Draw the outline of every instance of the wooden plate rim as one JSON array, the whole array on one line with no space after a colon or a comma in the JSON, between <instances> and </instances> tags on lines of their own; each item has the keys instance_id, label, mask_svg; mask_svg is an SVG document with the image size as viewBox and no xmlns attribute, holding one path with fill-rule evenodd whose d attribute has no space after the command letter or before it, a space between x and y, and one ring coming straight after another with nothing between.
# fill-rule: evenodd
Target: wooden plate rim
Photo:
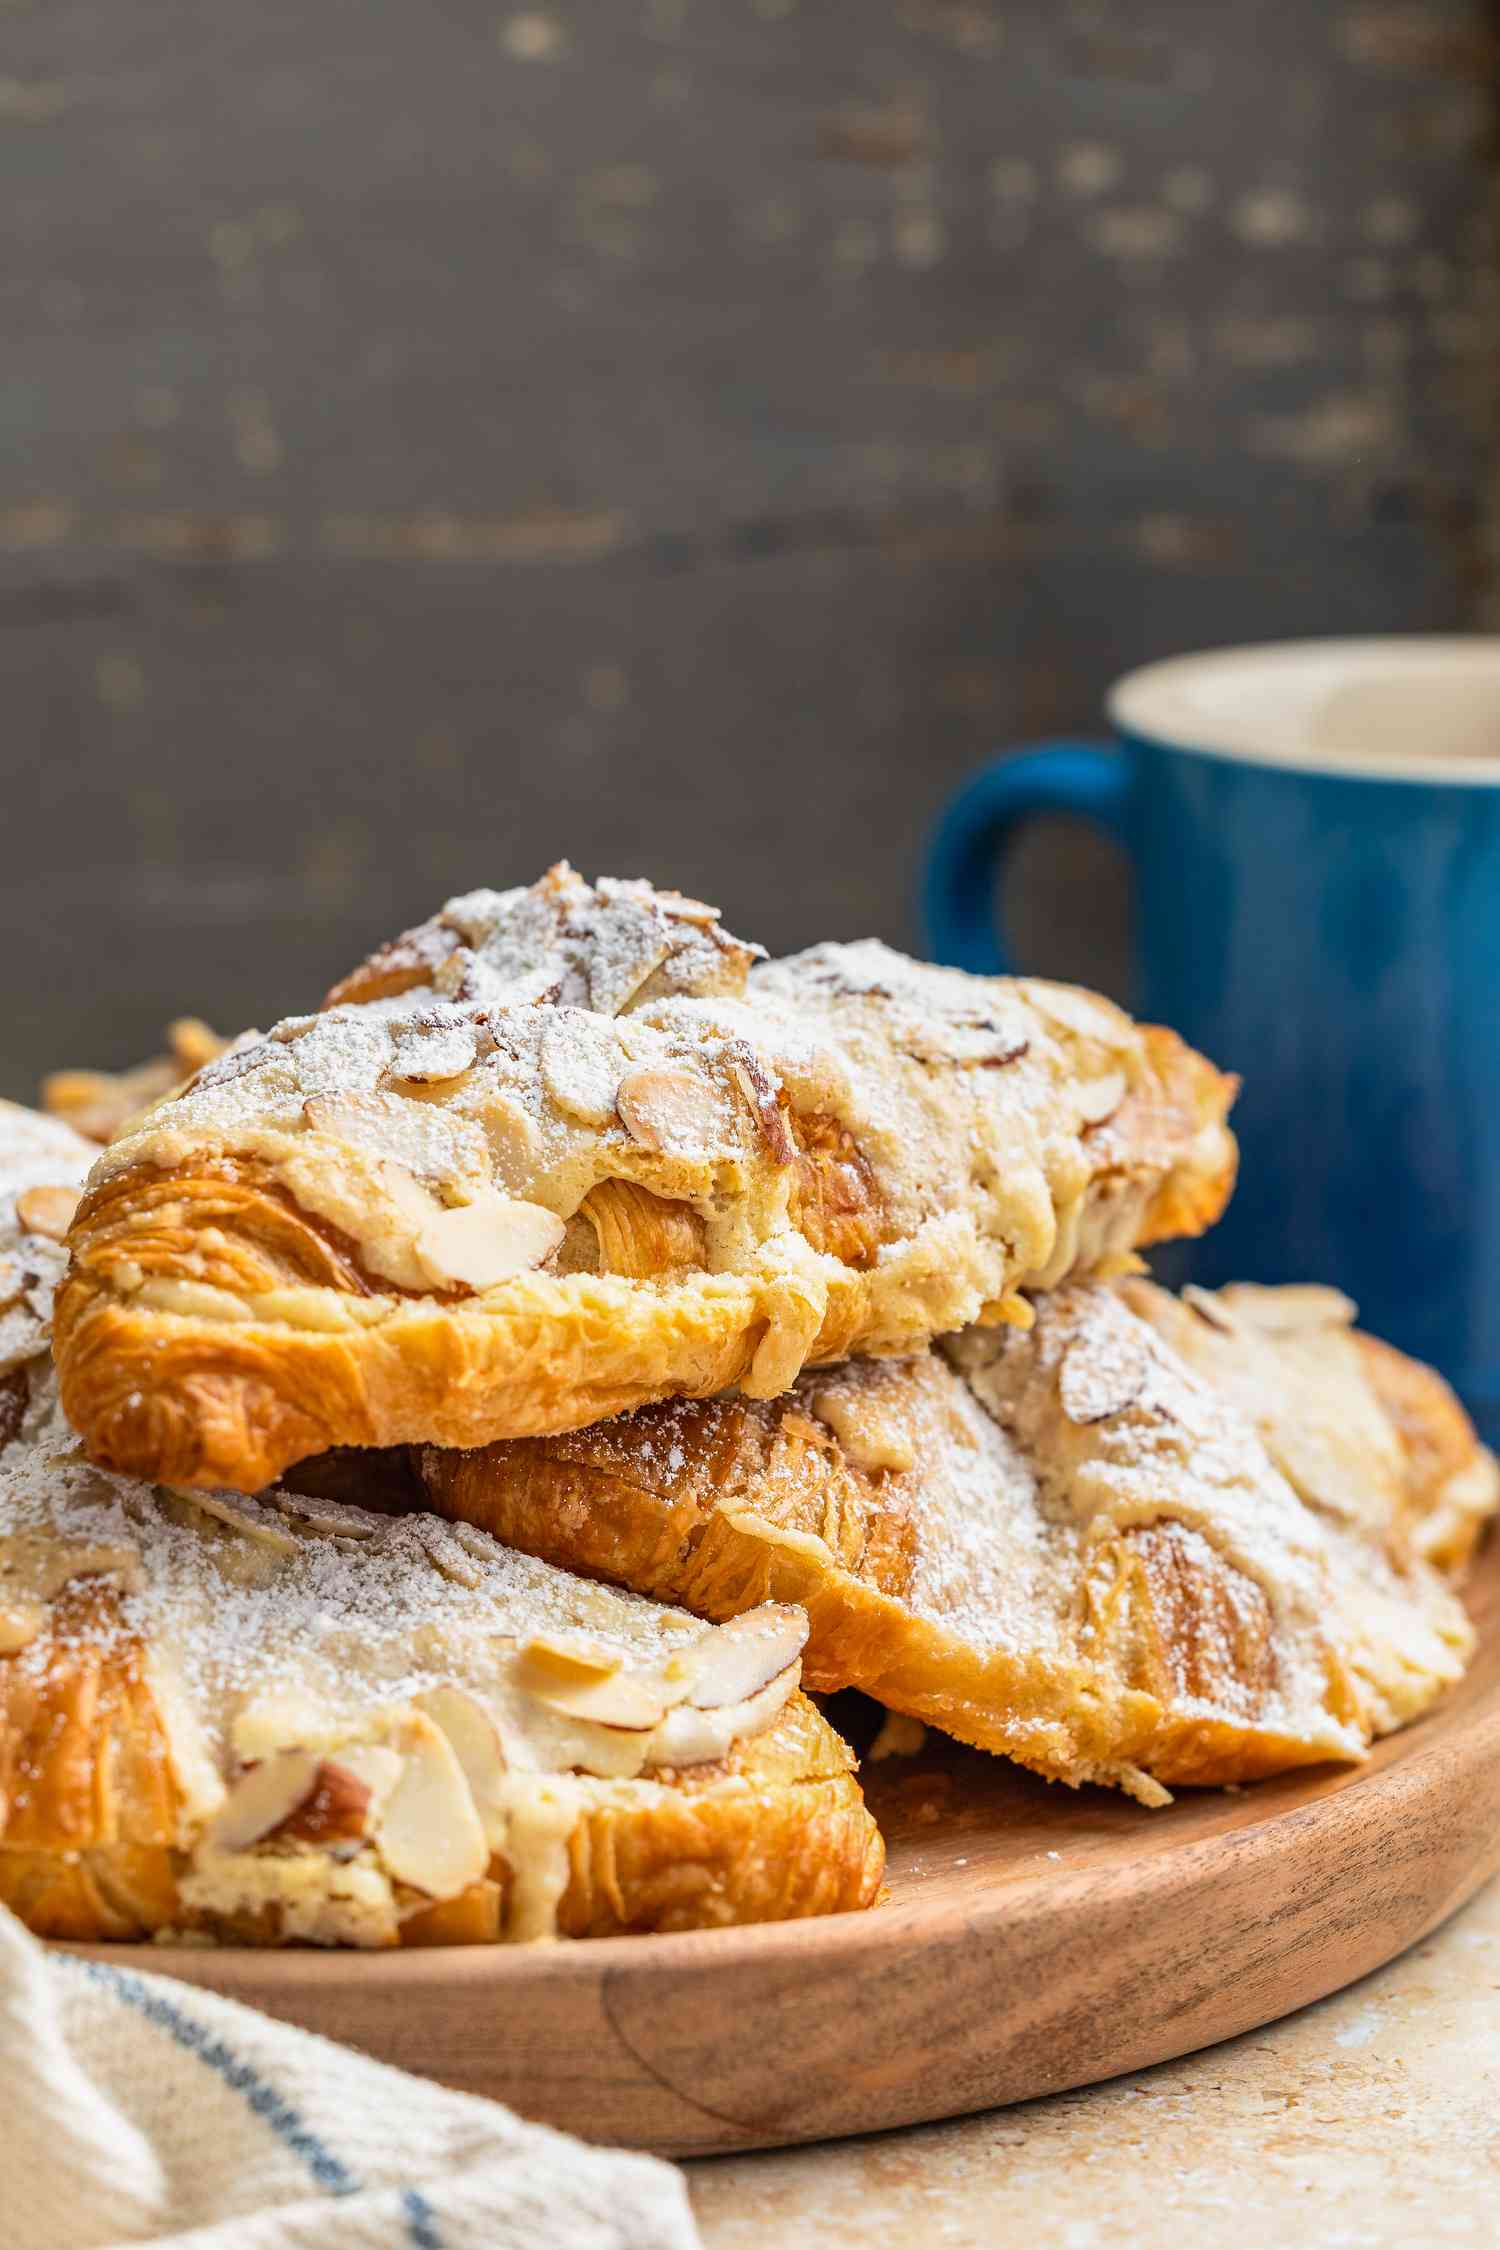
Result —
<instances>
[{"instance_id":1,"label":"wooden plate rim","mask_svg":"<svg viewBox=\"0 0 1500 2250\"><path fill-rule=\"evenodd\" d=\"M501 2097L554 2125L672 2153L777 2145L922 2121L1089 2082L1247 2031L1356 1979L1428 1933L1500 1866L1500 1655L1493 1618L1468 1678L1445 1704L1353 1769L1306 1769L1235 1795L1191 1794L1196 1834L1176 1834L1173 1812L1140 1815L1139 1848L1075 1866L1030 1866L956 1890L950 1873L931 1896L918 1887L867 1914L532 1948L453 1948L366 1955L176 1946L93 1945L66 1948L121 1967L163 1972L350 2040L389 2060ZM1196 1921L1219 1946L1232 1899L1247 1914L1263 1899L1262 1927L1244 1937L1245 1974L1208 2002L1179 1964L1177 2001L1155 2005L1149 1949ZM1099 1973L1095 2015L1145 1992L1147 2014L1109 2047L1089 2028L1087 1994L1053 2017L1044 1983L1087 1940L1124 1949L1138 1982ZM951 2066L889 2070L860 2058L865 2033L891 2047L920 2019L933 2046L925 1988L960 1991ZM818 2011L847 2015L852 2028L841 2067L839 2039L817 2034L819 2084L794 2101L785 2083L785 2049ZM723 2065L705 2027L760 2017L783 2050ZM1480 1615L1500 1607L1500 1543L1477 1572L1473 1592ZM1035 2036L1008 2038L1006 2008L1058 2026L1054 2052ZM526 2024L525 2054L507 2053L496 2024ZM1056 1790L1057 1840L1066 1846L1071 1798Z\"/></svg>"}]
</instances>

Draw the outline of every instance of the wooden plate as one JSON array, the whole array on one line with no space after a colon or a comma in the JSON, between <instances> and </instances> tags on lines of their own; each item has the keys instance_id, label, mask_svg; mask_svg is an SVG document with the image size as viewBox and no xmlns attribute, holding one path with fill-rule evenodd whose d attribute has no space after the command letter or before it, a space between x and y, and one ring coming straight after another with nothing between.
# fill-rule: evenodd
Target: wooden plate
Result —
<instances>
[{"instance_id":1,"label":"wooden plate","mask_svg":"<svg viewBox=\"0 0 1500 2250\"><path fill-rule=\"evenodd\" d=\"M684 2154L781 2145L965 2113L1130 2071L1240 2033L1333 1991L1390 1959L1454 1911L1500 1864L1500 1540L1478 1567L1469 1598L1483 1637L1471 1674L1441 1709L1351 1772L1324 1769L1234 1793L1195 1793L1154 1814L1104 1791L1067 1792L953 1745L865 1769L868 1795L888 1839L890 1902L872 1913L719 1932L518 1949L467 1949L370 1956L107 1946L82 1950L198 1983L589 2138Z\"/></svg>"}]
</instances>

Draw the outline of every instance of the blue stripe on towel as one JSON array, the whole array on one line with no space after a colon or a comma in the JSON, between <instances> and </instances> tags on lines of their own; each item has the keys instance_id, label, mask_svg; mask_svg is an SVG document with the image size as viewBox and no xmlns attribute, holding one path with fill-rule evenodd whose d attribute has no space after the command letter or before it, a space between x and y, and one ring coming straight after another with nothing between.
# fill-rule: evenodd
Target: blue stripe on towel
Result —
<instances>
[{"instance_id":1,"label":"blue stripe on towel","mask_svg":"<svg viewBox=\"0 0 1500 2250\"><path fill-rule=\"evenodd\" d=\"M298 2112L247 2062L179 2006L154 1992L140 1977L107 1964L65 1956L66 1961L114 1991L119 1998L172 2037L177 2044L214 2072L263 2119L286 2148L303 2160L318 2185L339 2196L355 2193L364 2184L305 2123Z\"/></svg>"},{"instance_id":2,"label":"blue stripe on towel","mask_svg":"<svg viewBox=\"0 0 1500 2250\"><path fill-rule=\"evenodd\" d=\"M435 2213L420 2192L409 2188L403 2195L402 2206L407 2222L412 2250L442 2250L442 2238Z\"/></svg>"},{"instance_id":3,"label":"blue stripe on towel","mask_svg":"<svg viewBox=\"0 0 1500 2250\"><path fill-rule=\"evenodd\" d=\"M174 2002L155 1992L141 1977L112 1965L68 1955L55 1955L54 1959L91 1977L168 2035L245 2099L252 2111L263 2119L283 2145L305 2163L317 2184L336 2197L357 2193L365 2183L307 2125L297 2110L269 2084L256 2068ZM411 2250L444 2250L436 2215L419 2190L406 2189L400 2198Z\"/></svg>"}]
</instances>

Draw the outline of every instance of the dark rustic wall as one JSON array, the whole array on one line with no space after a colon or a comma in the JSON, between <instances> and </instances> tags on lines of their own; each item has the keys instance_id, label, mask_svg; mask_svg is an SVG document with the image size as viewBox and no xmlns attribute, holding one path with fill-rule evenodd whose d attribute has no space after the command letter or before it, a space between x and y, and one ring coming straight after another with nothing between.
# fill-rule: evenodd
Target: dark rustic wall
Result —
<instances>
[{"instance_id":1,"label":"dark rustic wall","mask_svg":"<svg viewBox=\"0 0 1500 2250\"><path fill-rule=\"evenodd\" d=\"M1483 0L1138 0L1130 7L1045 0L541 0L521 7L284 0L10 0L0 11L0 660L4 673L0 947L7 1027L0 1083L20 1092L53 1060L125 1060L182 1006L233 1025L301 1003L365 944L458 886L524 877L561 851L590 868L650 871L721 899L737 925L781 947L824 932L905 935L917 839L947 788L995 745L1087 721L1113 672L1166 649L1279 632L1452 625L1483 613L1499 315L1485 207L1494 46ZM1029 939L1052 967L1111 976L1122 893L1101 859L1077 850L1031 867Z\"/></svg>"}]
</instances>

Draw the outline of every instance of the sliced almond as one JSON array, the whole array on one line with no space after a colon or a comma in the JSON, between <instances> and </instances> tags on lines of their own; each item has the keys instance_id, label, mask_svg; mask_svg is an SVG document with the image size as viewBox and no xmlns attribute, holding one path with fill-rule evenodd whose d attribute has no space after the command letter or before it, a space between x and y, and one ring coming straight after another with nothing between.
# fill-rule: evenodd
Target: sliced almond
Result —
<instances>
[{"instance_id":1,"label":"sliced almond","mask_svg":"<svg viewBox=\"0 0 1500 2250\"><path fill-rule=\"evenodd\" d=\"M316 1754L304 1749L288 1749L269 1757L249 1769L234 1785L226 1801L205 1832L207 1847L225 1853L243 1852L279 1828L309 1799L315 1786L321 1763Z\"/></svg>"},{"instance_id":2,"label":"sliced almond","mask_svg":"<svg viewBox=\"0 0 1500 2250\"><path fill-rule=\"evenodd\" d=\"M814 1414L835 1434L852 1465L866 1472L907 1471L915 1466L917 1457L911 1432L900 1416L884 1405L878 1396L863 1396L858 1390L830 1388L816 1392L810 1401Z\"/></svg>"},{"instance_id":3,"label":"sliced almond","mask_svg":"<svg viewBox=\"0 0 1500 2250\"><path fill-rule=\"evenodd\" d=\"M383 1803L401 1776L402 1762L399 1752L382 1743L357 1743L339 1749L331 1760L325 1758L325 1763L334 1763L363 1784L377 1807Z\"/></svg>"},{"instance_id":4,"label":"sliced almond","mask_svg":"<svg viewBox=\"0 0 1500 2250\"><path fill-rule=\"evenodd\" d=\"M709 928L718 923L720 917L719 909L675 890L658 892L658 901L669 918L685 922L697 927Z\"/></svg>"},{"instance_id":5,"label":"sliced almond","mask_svg":"<svg viewBox=\"0 0 1500 2250\"><path fill-rule=\"evenodd\" d=\"M176 1495L226 1526L242 1532L277 1553L290 1556L300 1552L301 1540L278 1516L275 1510L253 1496L211 1489L181 1489Z\"/></svg>"},{"instance_id":6,"label":"sliced almond","mask_svg":"<svg viewBox=\"0 0 1500 2250\"><path fill-rule=\"evenodd\" d=\"M609 893L601 884L600 897L604 902L589 919L582 966L588 982L589 1003L594 1011L609 1017L620 1015L672 949L669 924L652 899Z\"/></svg>"},{"instance_id":7,"label":"sliced almond","mask_svg":"<svg viewBox=\"0 0 1500 2250\"><path fill-rule=\"evenodd\" d=\"M790 1605L767 1604L711 1629L695 1651L694 1676L688 1699L695 1709L708 1710L747 1701L796 1661L805 1645L809 1629L805 1611Z\"/></svg>"},{"instance_id":8,"label":"sliced almond","mask_svg":"<svg viewBox=\"0 0 1500 2250\"><path fill-rule=\"evenodd\" d=\"M169 1768L179 1796L178 1819L179 1837L189 1832L200 1833L222 1806L228 1793L221 1770L219 1746L176 1659L158 1646L147 1645L141 1656L143 1677L160 1718Z\"/></svg>"},{"instance_id":9,"label":"sliced almond","mask_svg":"<svg viewBox=\"0 0 1500 2250\"><path fill-rule=\"evenodd\" d=\"M704 1710L685 1703L669 1712L654 1732L648 1759L652 1767L688 1767L718 1762L728 1756L740 1734L738 1707Z\"/></svg>"},{"instance_id":10,"label":"sliced almond","mask_svg":"<svg viewBox=\"0 0 1500 2250\"><path fill-rule=\"evenodd\" d=\"M469 1693L446 1683L418 1698L418 1706L437 1725L454 1751L480 1815L496 1804L507 1765L499 1730L491 1714Z\"/></svg>"},{"instance_id":11,"label":"sliced almond","mask_svg":"<svg viewBox=\"0 0 1500 2250\"><path fill-rule=\"evenodd\" d=\"M372 1538L382 1527L382 1519L355 1505L328 1498L314 1497L275 1489L268 1496L269 1503L282 1515L311 1532L322 1535L366 1540Z\"/></svg>"},{"instance_id":12,"label":"sliced almond","mask_svg":"<svg viewBox=\"0 0 1500 2250\"><path fill-rule=\"evenodd\" d=\"M47 1340L45 1330L27 1304L20 1299L0 1309L0 1377L8 1377L28 1362L36 1359L46 1348Z\"/></svg>"},{"instance_id":13,"label":"sliced almond","mask_svg":"<svg viewBox=\"0 0 1500 2250\"><path fill-rule=\"evenodd\" d=\"M549 1671L565 1681L607 1678L621 1669L623 1660L617 1652L597 1641L577 1636L564 1636L545 1633L533 1635L524 1645L521 1653L527 1661Z\"/></svg>"},{"instance_id":14,"label":"sliced almond","mask_svg":"<svg viewBox=\"0 0 1500 2250\"><path fill-rule=\"evenodd\" d=\"M491 1086L486 1086L483 1100L474 1112L482 1128L496 1177L500 1185L521 1184L532 1176L536 1165L539 1136L537 1127L520 1102Z\"/></svg>"},{"instance_id":15,"label":"sliced almond","mask_svg":"<svg viewBox=\"0 0 1500 2250\"><path fill-rule=\"evenodd\" d=\"M1064 1355L1058 1374L1059 1399L1065 1416L1076 1425L1089 1426L1126 1411L1139 1396L1146 1380L1149 1358L1145 1343L1132 1329L1122 1329L1111 1334L1106 1342L1086 1337L1075 1339Z\"/></svg>"},{"instance_id":16,"label":"sliced almond","mask_svg":"<svg viewBox=\"0 0 1500 2250\"><path fill-rule=\"evenodd\" d=\"M24 1190L16 1199L16 1214L23 1229L57 1242L65 1241L81 1198L81 1189L41 1185Z\"/></svg>"},{"instance_id":17,"label":"sliced almond","mask_svg":"<svg viewBox=\"0 0 1500 2250\"><path fill-rule=\"evenodd\" d=\"M381 1092L345 1095L315 1095L305 1100L302 1107L303 1121L313 1129L344 1140L387 1149L390 1145L390 1127L399 1112L399 1097Z\"/></svg>"},{"instance_id":18,"label":"sliced almond","mask_svg":"<svg viewBox=\"0 0 1500 2250\"><path fill-rule=\"evenodd\" d=\"M1075 1092L1075 1107L1081 1122L1086 1125L1102 1124L1119 1109L1129 1087L1124 1072L1113 1071L1079 1086Z\"/></svg>"},{"instance_id":19,"label":"sliced almond","mask_svg":"<svg viewBox=\"0 0 1500 2250\"><path fill-rule=\"evenodd\" d=\"M454 948L432 971L430 981L435 992L455 1002L471 1002L480 998L484 981L482 966L471 947L462 945Z\"/></svg>"},{"instance_id":20,"label":"sliced almond","mask_svg":"<svg viewBox=\"0 0 1500 2250\"><path fill-rule=\"evenodd\" d=\"M898 1042L900 1051L929 1066L1002 1067L1022 1059L1028 1053L1030 1041L1018 1032L986 1018L955 1017L938 1014L929 1023L903 1023Z\"/></svg>"},{"instance_id":21,"label":"sliced almond","mask_svg":"<svg viewBox=\"0 0 1500 2250\"><path fill-rule=\"evenodd\" d=\"M711 1142L713 1122L709 1093L700 1081L684 1072L644 1067L628 1074L617 1087L616 1106L629 1135L640 1145L655 1153L702 1158Z\"/></svg>"},{"instance_id":22,"label":"sliced almond","mask_svg":"<svg viewBox=\"0 0 1500 2250\"><path fill-rule=\"evenodd\" d=\"M43 1593L49 1598L74 1579L101 1576L114 1578L127 1595L141 1591L147 1582L140 1552L132 1547L104 1542L81 1541L63 1544L48 1552Z\"/></svg>"},{"instance_id":23,"label":"sliced almond","mask_svg":"<svg viewBox=\"0 0 1500 2250\"><path fill-rule=\"evenodd\" d=\"M463 1076L474 1064L477 1052L477 1033L472 1023L436 1020L403 1026L395 1031L393 1055L388 1074L393 1080L416 1085L444 1084Z\"/></svg>"},{"instance_id":24,"label":"sliced almond","mask_svg":"<svg viewBox=\"0 0 1500 2250\"><path fill-rule=\"evenodd\" d=\"M505 1551L495 1539L477 1526L460 1520L444 1525L448 1533L470 1560L485 1569L493 1567L498 1559ZM429 1519L436 1522L440 1519Z\"/></svg>"},{"instance_id":25,"label":"sliced almond","mask_svg":"<svg viewBox=\"0 0 1500 2250\"><path fill-rule=\"evenodd\" d=\"M1232 1319L1268 1334L1292 1334L1316 1329L1349 1327L1357 1317L1357 1307L1345 1294L1329 1286L1316 1284L1290 1284L1273 1286L1239 1283L1229 1285L1217 1293L1217 1303Z\"/></svg>"},{"instance_id":26,"label":"sliced almond","mask_svg":"<svg viewBox=\"0 0 1500 2250\"><path fill-rule=\"evenodd\" d=\"M525 1653L518 1660L517 1681L526 1693L545 1707L563 1715L628 1732L649 1732L665 1715L669 1702L660 1682L644 1671L620 1669L607 1675L567 1675L559 1672L551 1661Z\"/></svg>"},{"instance_id":27,"label":"sliced almond","mask_svg":"<svg viewBox=\"0 0 1500 2250\"><path fill-rule=\"evenodd\" d=\"M415 1246L419 1260L438 1286L458 1284L480 1292L515 1274L538 1267L560 1247L566 1232L565 1222L538 1204L492 1193L477 1201L440 1211L423 1225Z\"/></svg>"},{"instance_id":28,"label":"sliced almond","mask_svg":"<svg viewBox=\"0 0 1500 2250\"><path fill-rule=\"evenodd\" d=\"M366 1833L373 1793L364 1780L336 1761L323 1760L317 1770L313 1790L276 1832L283 1840L301 1842L327 1849L357 1844Z\"/></svg>"},{"instance_id":29,"label":"sliced almond","mask_svg":"<svg viewBox=\"0 0 1500 2250\"><path fill-rule=\"evenodd\" d=\"M1232 1335L1235 1330L1235 1323L1229 1312L1221 1302L1218 1293L1188 1283L1181 1290L1182 1301L1207 1325L1226 1335Z\"/></svg>"},{"instance_id":30,"label":"sliced almond","mask_svg":"<svg viewBox=\"0 0 1500 2250\"><path fill-rule=\"evenodd\" d=\"M614 1117L616 1089L627 1066L626 1052L611 1025L587 1011L565 1008L550 1011L539 1041L538 1063L542 1083L554 1103L570 1118L594 1128L603 1128Z\"/></svg>"},{"instance_id":31,"label":"sliced almond","mask_svg":"<svg viewBox=\"0 0 1500 2250\"><path fill-rule=\"evenodd\" d=\"M794 1661L745 1701L706 1709L686 1703L671 1710L653 1734L648 1756L650 1766L688 1766L714 1762L729 1755L737 1742L751 1739L773 1725L798 1684L800 1666Z\"/></svg>"},{"instance_id":32,"label":"sliced almond","mask_svg":"<svg viewBox=\"0 0 1500 2250\"><path fill-rule=\"evenodd\" d=\"M14 1656L29 1646L42 1630L47 1614L43 1604L24 1598L0 1598L0 1657Z\"/></svg>"},{"instance_id":33,"label":"sliced almond","mask_svg":"<svg viewBox=\"0 0 1500 2250\"><path fill-rule=\"evenodd\" d=\"M357 1745L320 1761L311 1792L276 1832L285 1840L303 1842L327 1849L355 1846L365 1838L402 1773L402 1760L396 1752L380 1745Z\"/></svg>"},{"instance_id":34,"label":"sliced almond","mask_svg":"<svg viewBox=\"0 0 1500 2250\"><path fill-rule=\"evenodd\" d=\"M410 1530L434 1567L449 1581L472 1591L482 1585L484 1573L480 1561L460 1536L458 1527L450 1526L438 1518L420 1513L393 1521L390 1530Z\"/></svg>"},{"instance_id":35,"label":"sliced almond","mask_svg":"<svg viewBox=\"0 0 1500 2250\"><path fill-rule=\"evenodd\" d=\"M796 1161L797 1151L770 1077L759 1058L749 1046L737 1042L730 1052L730 1069L732 1077L756 1122L765 1145L774 1162L783 1167Z\"/></svg>"},{"instance_id":36,"label":"sliced almond","mask_svg":"<svg viewBox=\"0 0 1500 2250\"><path fill-rule=\"evenodd\" d=\"M408 1722L400 1744L405 1756L401 1774L383 1809L373 1833L381 1859L391 1876L432 1898L451 1897L485 1874L490 1852L461 1764L445 1733L426 1714L417 1714Z\"/></svg>"},{"instance_id":37,"label":"sliced almond","mask_svg":"<svg viewBox=\"0 0 1500 2250\"><path fill-rule=\"evenodd\" d=\"M443 1208L438 1198L406 1167L389 1158L380 1160L375 1172L381 1186L399 1212L415 1227L420 1229Z\"/></svg>"},{"instance_id":38,"label":"sliced almond","mask_svg":"<svg viewBox=\"0 0 1500 2250\"><path fill-rule=\"evenodd\" d=\"M308 1128L362 1154L368 1166L390 1194L413 1200L413 1216L419 1205L412 1197L412 1186L398 1177L407 1172L419 1180L472 1177L484 1160L483 1134L475 1118L455 1106L437 1107L400 1091L374 1090L312 1095L302 1103L302 1117ZM426 1208L436 1207L429 1197Z\"/></svg>"},{"instance_id":39,"label":"sliced almond","mask_svg":"<svg viewBox=\"0 0 1500 2250\"><path fill-rule=\"evenodd\" d=\"M1093 1039L1119 1050L1127 1044L1130 1027L1124 1013L1099 996L1075 986L1027 980L1022 986L1023 995L1037 1011L1059 1026L1080 1036Z\"/></svg>"}]
</instances>

